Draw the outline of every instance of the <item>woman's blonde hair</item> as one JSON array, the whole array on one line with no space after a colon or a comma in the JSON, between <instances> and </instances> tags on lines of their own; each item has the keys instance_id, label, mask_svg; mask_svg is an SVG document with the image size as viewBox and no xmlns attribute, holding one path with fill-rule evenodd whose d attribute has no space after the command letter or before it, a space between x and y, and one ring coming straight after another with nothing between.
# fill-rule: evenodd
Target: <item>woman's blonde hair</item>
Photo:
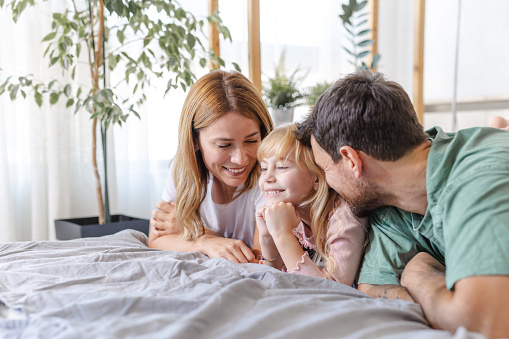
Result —
<instances>
[{"instance_id":1,"label":"woman's blonde hair","mask_svg":"<svg viewBox=\"0 0 509 339\"><path fill-rule=\"evenodd\" d=\"M173 176L176 188L176 212L177 220L182 228L182 237L187 240L196 239L204 230L204 226L200 212L200 207L207 193L207 185L209 172L203 161L201 151L196 151L195 146L198 142L198 136L201 129L205 128L219 118L230 112L235 112L252 120L259 124L262 139L272 130L273 126L269 113L259 93L249 80L239 72L230 72L219 70L208 73L199 79L191 88L184 103L179 123L178 138L178 148L174 161ZM256 186L259 174L259 167L256 163L243 187L236 197Z\"/></svg>"},{"instance_id":2,"label":"woman's blonde hair","mask_svg":"<svg viewBox=\"0 0 509 339\"><path fill-rule=\"evenodd\" d=\"M280 160L286 160L292 153L298 166L305 165L317 180L318 186L316 190L312 189L309 194L300 205L302 207L311 203L311 229L315 238L317 256L314 258L317 262L326 257L329 262L328 274L333 273L335 262L334 258L330 254L330 244L327 238L327 232L329 220L334 209L338 194L331 188L327 184L323 170L315 163L313 154L311 149L300 143L295 134L298 124L282 125L275 129L262 141L258 149L257 157L259 161L273 156Z\"/></svg>"}]
</instances>

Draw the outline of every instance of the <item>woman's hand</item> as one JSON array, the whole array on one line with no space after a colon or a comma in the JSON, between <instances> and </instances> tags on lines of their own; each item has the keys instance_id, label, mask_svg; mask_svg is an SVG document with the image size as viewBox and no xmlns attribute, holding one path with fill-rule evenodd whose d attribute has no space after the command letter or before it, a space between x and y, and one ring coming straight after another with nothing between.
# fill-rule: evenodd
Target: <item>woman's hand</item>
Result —
<instances>
[{"instance_id":1,"label":"woman's hand","mask_svg":"<svg viewBox=\"0 0 509 339\"><path fill-rule=\"evenodd\" d=\"M167 202L162 200L155 205L157 209L152 211L152 218L150 219L150 223L151 227L150 232L153 237L158 237L169 234L179 234L181 230L177 222L175 210L175 202Z\"/></svg>"},{"instance_id":2,"label":"woman's hand","mask_svg":"<svg viewBox=\"0 0 509 339\"><path fill-rule=\"evenodd\" d=\"M206 233L198 238L199 240L201 250L199 251L211 258L223 258L236 263L258 263L252 251L243 241L235 239L225 238L214 234Z\"/></svg>"},{"instance_id":3,"label":"woman's hand","mask_svg":"<svg viewBox=\"0 0 509 339\"><path fill-rule=\"evenodd\" d=\"M301 220L298 212L295 208L292 203L280 202L276 204L266 208L264 213L266 222L267 228L272 237L275 238L281 235L288 234L292 234L292 230L299 224Z\"/></svg>"}]
</instances>

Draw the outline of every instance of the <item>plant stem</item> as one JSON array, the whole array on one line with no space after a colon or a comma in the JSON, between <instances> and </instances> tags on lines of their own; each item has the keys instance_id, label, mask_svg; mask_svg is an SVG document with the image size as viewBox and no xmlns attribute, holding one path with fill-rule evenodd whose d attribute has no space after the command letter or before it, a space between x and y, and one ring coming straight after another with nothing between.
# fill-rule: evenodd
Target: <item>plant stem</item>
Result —
<instances>
[{"instance_id":1,"label":"plant stem","mask_svg":"<svg viewBox=\"0 0 509 339\"><path fill-rule=\"evenodd\" d=\"M101 124L101 133L102 145L103 155L104 177L104 213L103 211L104 217L104 223L111 223L110 208L109 209L108 177L107 172L108 174L107 161L107 132L105 128Z\"/></svg>"},{"instance_id":2,"label":"plant stem","mask_svg":"<svg viewBox=\"0 0 509 339\"><path fill-rule=\"evenodd\" d=\"M104 224L104 208L103 199L102 195L101 182L97 166L97 160L96 151L97 149L96 144L97 136L96 138L97 122L97 118L93 119L92 138L92 162L95 180L96 186L96 192L98 205L99 219L99 224Z\"/></svg>"}]
</instances>

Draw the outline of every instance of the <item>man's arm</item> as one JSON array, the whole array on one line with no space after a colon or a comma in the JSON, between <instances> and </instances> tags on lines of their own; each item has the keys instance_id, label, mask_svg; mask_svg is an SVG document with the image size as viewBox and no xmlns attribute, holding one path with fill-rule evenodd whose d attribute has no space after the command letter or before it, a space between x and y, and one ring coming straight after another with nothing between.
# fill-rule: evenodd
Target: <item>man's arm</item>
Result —
<instances>
[{"instance_id":1,"label":"man's arm","mask_svg":"<svg viewBox=\"0 0 509 339\"><path fill-rule=\"evenodd\" d=\"M371 296L375 298L396 299L404 300L412 302L416 302L409 293L406 288L398 285L380 285L362 284L358 284L358 290Z\"/></svg>"},{"instance_id":2,"label":"man's arm","mask_svg":"<svg viewBox=\"0 0 509 339\"><path fill-rule=\"evenodd\" d=\"M496 275L488 276L473 276L462 279L457 282L452 290L446 289L445 274L445 267L439 263L427 253L418 253L408 264L403 273L401 281L415 299L421 306L429 322L435 328L444 329L454 333L459 326L463 326L471 331L479 332L490 338L496 338L509 337L509 287L509 276Z\"/></svg>"}]
</instances>

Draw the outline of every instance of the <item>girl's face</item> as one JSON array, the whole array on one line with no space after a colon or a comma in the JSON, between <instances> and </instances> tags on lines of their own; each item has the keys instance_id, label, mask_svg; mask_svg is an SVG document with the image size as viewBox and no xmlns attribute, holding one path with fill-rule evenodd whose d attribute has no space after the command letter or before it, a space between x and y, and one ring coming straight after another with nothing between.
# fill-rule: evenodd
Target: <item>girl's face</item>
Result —
<instances>
[{"instance_id":1,"label":"girl's face","mask_svg":"<svg viewBox=\"0 0 509 339\"><path fill-rule=\"evenodd\" d=\"M201 151L204 162L207 168L213 175L217 179L224 184L231 187L238 187L245 183L257 160L256 155L259 144L261 140L261 134L259 125L254 121L235 112L230 112L215 121L205 128L201 129L199 133L197 148Z\"/></svg>"},{"instance_id":2,"label":"girl's face","mask_svg":"<svg viewBox=\"0 0 509 339\"><path fill-rule=\"evenodd\" d=\"M275 157L264 158L261 162L261 175L259 181L259 187L266 197L266 205L269 206L279 202L287 202L296 205L304 201L308 198L309 194L315 185L315 177L309 169L302 163L300 167L297 164L293 155L291 155L285 160L280 160Z\"/></svg>"}]
</instances>

